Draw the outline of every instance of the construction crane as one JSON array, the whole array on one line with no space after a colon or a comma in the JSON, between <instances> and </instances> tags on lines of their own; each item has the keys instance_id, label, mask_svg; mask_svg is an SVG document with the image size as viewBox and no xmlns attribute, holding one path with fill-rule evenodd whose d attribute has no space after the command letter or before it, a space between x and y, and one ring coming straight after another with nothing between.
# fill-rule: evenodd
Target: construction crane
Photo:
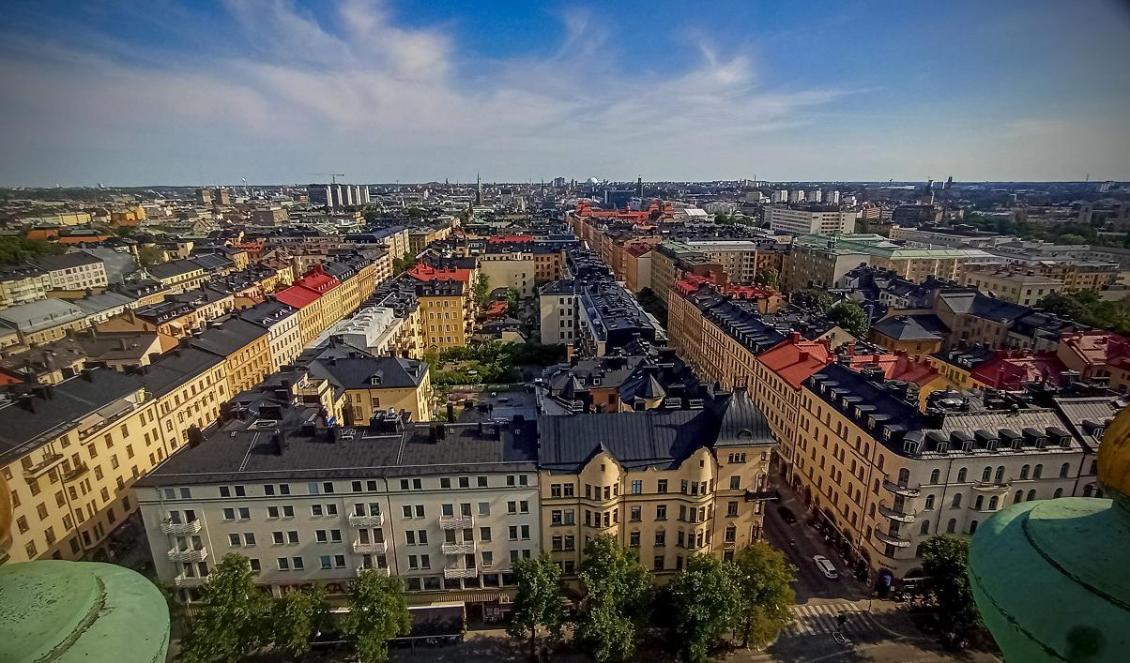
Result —
<instances>
[{"instance_id":1,"label":"construction crane","mask_svg":"<svg viewBox=\"0 0 1130 663\"><path fill-rule=\"evenodd\" d=\"M318 173L314 175L321 177L327 176L331 176L331 184L336 184L336 177L345 177L345 173Z\"/></svg>"}]
</instances>

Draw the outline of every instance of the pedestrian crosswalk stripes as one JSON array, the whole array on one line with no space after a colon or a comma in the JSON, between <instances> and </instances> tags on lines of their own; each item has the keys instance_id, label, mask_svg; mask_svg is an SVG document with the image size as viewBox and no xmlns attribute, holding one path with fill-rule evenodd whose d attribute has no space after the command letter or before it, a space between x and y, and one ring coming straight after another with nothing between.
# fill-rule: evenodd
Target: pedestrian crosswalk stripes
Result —
<instances>
[{"instance_id":1,"label":"pedestrian crosswalk stripes","mask_svg":"<svg viewBox=\"0 0 1130 663\"><path fill-rule=\"evenodd\" d=\"M781 637L791 637L832 633L838 631L845 635L871 633L879 628L873 615L853 603L835 603L819 605L799 605L790 607L794 620L782 630ZM844 621L842 627L839 618L844 615Z\"/></svg>"}]
</instances>

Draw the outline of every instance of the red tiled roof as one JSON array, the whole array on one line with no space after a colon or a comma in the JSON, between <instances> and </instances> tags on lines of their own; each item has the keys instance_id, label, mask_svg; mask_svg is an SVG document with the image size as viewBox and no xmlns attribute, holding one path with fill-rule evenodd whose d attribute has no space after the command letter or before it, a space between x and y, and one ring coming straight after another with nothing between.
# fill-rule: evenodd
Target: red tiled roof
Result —
<instances>
[{"instance_id":1,"label":"red tiled roof","mask_svg":"<svg viewBox=\"0 0 1130 663\"><path fill-rule=\"evenodd\" d=\"M484 312L484 316L490 318L497 317L501 317L506 314L508 307L507 301L502 300L498 300L490 303Z\"/></svg>"},{"instance_id":2,"label":"red tiled roof","mask_svg":"<svg viewBox=\"0 0 1130 663\"><path fill-rule=\"evenodd\" d=\"M317 292L308 288L299 285L295 285L274 293L278 301L294 308L299 309L309 305L318 300L321 295Z\"/></svg>"},{"instance_id":3,"label":"red tiled roof","mask_svg":"<svg viewBox=\"0 0 1130 663\"><path fill-rule=\"evenodd\" d=\"M320 294L328 292L341 283L338 279L324 272L320 266L316 266L300 278L295 281L295 285L301 286Z\"/></svg>"},{"instance_id":4,"label":"red tiled roof","mask_svg":"<svg viewBox=\"0 0 1130 663\"><path fill-rule=\"evenodd\" d=\"M1092 366L1111 365L1117 365L1121 363L1120 359L1130 356L1130 341L1112 332L1098 331L1089 331L1066 334L1060 339L1060 345L1078 356L1084 363Z\"/></svg>"},{"instance_id":5,"label":"red tiled roof","mask_svg":"<svg viewBox=\"0 0 1130 663\"><path fill-rule=\"evenodd\" d=\"M471 270L463 268L436 268L422 263L418 263L407 272L411 277L417 280L426 282L433 281L459 281L470 286L471 282Z\"/></svg>"},{"instance_id":6,"label":"red tiled roof","mask_svg":"<svg viewBox=\"0 0 1130 663\"><path fill-rule=\"evenodd\" d=\"M488 243L491 244L516 243L532 243L534 239L533 235L517 234L515 235L493 235L488 238Z\"/></svg>"},{"instance_id":7,"label":"red tiled roof","mask_svg":"<svg viewBox=\"0 0 1130 663\"><path fill-rule=\"evenodd\" d=\"M1065 383L1062 374L1067 368L1054 352L1047 352L1021 355L1004 350L1000 350L991 358L979 364L971 373L971 378L997 389L1008 390L1017 390L1022 388L1025 382L1040 382L1061 386Z\"/></svg>"},{"instance_id":8,"label":"red tiled roof","mask_svg":"<svg viewBox=\"0 0 1130 663\"><path fill-rule=\"evenodd\" d=\"M676 290L684 296L697 292L702 285L708 285L723 294L738 299L766 299L778 294L776 290L767 286L726 284L720 286L712 275L689 274L675 284Z\"/></svg>"},{"instance_id":9,"label":"red tiled roof","mask_svg":"<svg viewBox=\"0 0 1130 663\"><path fill-rule=\"evenodd\" d=\"M834 357L826 344L819 341L810 341L802 339L799 333L794 332L790 338L758 356L758 361L777 374L795 389L800 389L802 383L829 363Z\"/></svg>"}]
</instances>

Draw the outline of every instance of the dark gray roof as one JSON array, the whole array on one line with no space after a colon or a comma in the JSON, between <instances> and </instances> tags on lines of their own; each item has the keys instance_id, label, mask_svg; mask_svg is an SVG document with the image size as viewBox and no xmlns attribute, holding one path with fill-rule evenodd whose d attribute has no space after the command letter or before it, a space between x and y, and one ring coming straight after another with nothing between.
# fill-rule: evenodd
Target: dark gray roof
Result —
<instances>
[{"instance_id":1,"label":"dark gray roof","mask_svg":"<svg viewBox=\"0 0 1130 663\"><path fill-rule=\"evenodd\" d=\"M265 327L269 327L280 320L284 319L297 312L297 309L271 298L239 313L239 317L249 322Z\"/></svg>"},{"instance_id":2,"label":"dark gray roof","mask_svg":"<svg viewBox=\"0 0 1130 663\"><path fill-rule=\"evenodd\" d=\"M336 440L329 441L324 427L311 427L313 435L291 425L281 455L272 441L273 430L258 430L253 422L234 420L196 447L191 447L171 456L136 485L151 486L213 483L225 481L246 481L355 479L454 473L531 471L536 469L536 428L534 422L503 425L496 435L487 427L480 435L478 424L445 424L443 438L433 437L432 423L409 424L400 432L371 433L365 428L336 429ZM314 409L306 409L299 418L313 423L316 419ZM283 425L301 424L296 420Z\"/></svg>"},{"instance_id":3,"label":"dark gray roof","mask_svg":"<svg viewBox=\"0 0 1130 663\"><path fill-rule=\"evenodd\" d=\"M19 400L0 408L0 467L36 448L45 441L49 434L58 435L77 425L79 421L142 387L136 376L121 373L108 369L94 369L88 372L50 387L43 387L38 394L33 394L21 405Z\"/></svg>"},{"instance_id":4,"label":"dark gray roof","mask_svg":"<svg viewBox=\"0 0 1130 663\"><path fill-rule=\"evenodd\" d=\"M192 346L226 357L251 343L256 339L267 334L267 330L260 326L239 318L229 317L217 326L207 329L199 336L192 340Z\"/></svg>"},{"instance_id":5,"label":"dark gray roof","mask_svg":"<svg viewBox=\"0 0 1130 663\"><path fill-rule=\"evenodd\" d=\"M234 265L232 261L226 257L213 253L208 253L204 254L194 255L189 259L207 271L211 271L216 269L230 267Z\"/></svg>"},{"instance_id":6,"label":"dark gray roof","mask_svg":"<svg viewBox=\"0 0 1130 663\"><path fill-rule=\"evenodd\" d=\"M157 279L169 278L192 272L198 270L203 269L202 265L198 264L192 260L177 260L154 265L148 268L148 272Z\"/></svg>"},{"instance_id":7,"label":"dark gray roof","mask_svg":"<svg viewBox=\"0 0 1130 663\"><path fill-rule=\"evenodd\" d=\"M875 331L895 340L911 341L922 340L936 340L941 339L947 328L938 316L931 314L918 314L914 315L900 315L889 317L875 323L872 327Z\"/></svg>"},{"instance_id":8,"label":"dark gray roof","mask_svg":"<svg viewBox=\"0 0 1130 663\"><path fill-rule=\"evenodd\" d=\"M81 251L77 251L58 255L49 255L41 256L37 261L42 268L49 271L59 270L92 264L103 263L102 259L88 253Z\"/></svg>"},{"instance_id":9,"label":"dark gray roof","mask_svg":"<svg viewBox=\"0 0 1130 663\"><path fill-rule=\"evenodd\" d=\"M343 357L337 357L332 349L329 354L324 354L310 364L310 375L319 378L328 378L338 386L345 389L390 388L416 388L427 373L428 368L426 362L389 356L374 356L358 351L349 352Z\"/></svg>"},{"instance_id":10,"label":"dark gray roof","mask_svg":"<svg viewBox=\"0 0 1130 663\"><path fill-rule=\"evenodd\" d=\"M762 412L755 406L746 389L742 388L735 391L725 404L715 442L716 447L749 445L753 443L768 444L776 444L767 420Z\"/></svg>"},{"instance_id":11,"label":"dark gray roof","mask_svg":"<svg viewBox=\"0 0 1130 663\"><path fill-rule=\"evenodd\" d=\"M142 384L155 396L167 394L177 387L193 379L200 374L224 362L224 358L213 353L191 347L175 349L152 364L143 368L144 372L139 375Z\"/></svg>"}]
</instances>

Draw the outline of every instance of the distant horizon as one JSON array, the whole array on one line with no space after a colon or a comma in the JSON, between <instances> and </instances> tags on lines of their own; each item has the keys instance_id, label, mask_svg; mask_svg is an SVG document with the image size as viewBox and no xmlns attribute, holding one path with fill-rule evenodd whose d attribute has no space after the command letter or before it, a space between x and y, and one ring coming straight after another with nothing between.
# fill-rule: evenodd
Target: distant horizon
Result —
<instances>
[{"instance_id":1,"label":"distant horizon","mask_svg":"<svg viewBox=\"0 0 1130 663\"><path fill-rule=\"evenodd\" d=\"M722 0L699 7L672 0L627 0L617 3L517 3L496 0L459 4L406 0L169 0L154 4L44 1L9 5L0 32L0 79L7 102L0 107L1 183L7 186L97 185L128 187L161 180L195 187L250 178L278 182L313 183L339 173L356 182L472 180L479 171L490 181L534 182L571 172L628 182L647 172L655 182L712 181L715 173L737 173L774 181L805 181L807 173L825 174L823 181L888 182L890 172L917 182L952 175L965 181L1062 182L1130 180L1130 5L1122 0L954 0L941 6L892 0L773 3L766 0Z\"/></svg>"}]
</instances>

